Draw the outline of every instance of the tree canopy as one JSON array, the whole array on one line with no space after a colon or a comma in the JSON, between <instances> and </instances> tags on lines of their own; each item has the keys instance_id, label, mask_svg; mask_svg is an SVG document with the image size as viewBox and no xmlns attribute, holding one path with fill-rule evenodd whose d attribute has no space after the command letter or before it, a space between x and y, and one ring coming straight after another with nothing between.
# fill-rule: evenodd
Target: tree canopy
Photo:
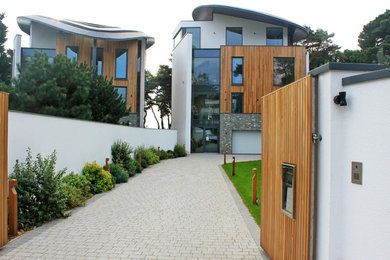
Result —
<instances>
[{"instance_id":1,"label":"tree canopy","mask_svg":"<svg viewBox=\"0 0 390 260\"><path fill-rule=\"evenodd\" d=\"M19 77L14 82L14 87L2 87L4 91L9 92L10 108L16 110L50 115L112 123L118 123L119 119L128 114L125 103L107 78L96 74L84 63L79 64L71 61L65 56L61 54L55 56L51 63L47 54L36 52L32 59L27 62L20 71Z\"/></svg>"},{"instance_id":2,"label":"tree canopy","mask_svg":"<svg viewBox=\"0 0 390 260\"><path fill-rule=\"evenodd\" d=\"M0 81L4 82L6 85L10 84L11 76L11 68L12 70L11 61L11 50L6 50L4 45L7 40L6 33L7 35L7 27L2 21L5 17L5 13L0 13Z\"/></svg>"},{"instance_id":3,"label":"tree canopy","mask_svg":"<svg viewBox=\"0 0 390 260\"><path fill-rule=\"evenodd\" d=\"M308 37L301 41L297 43L297 45L306 47L309 53L310 70L322 65L328 62L332 62L337 60L337 56L341 47L333 43L332 37L334 37L334 33L329 34L326 30L320 29L316 29L315 31L308 26L305 25L305 27L309 33Z\"/></svg>"}]
</instances>

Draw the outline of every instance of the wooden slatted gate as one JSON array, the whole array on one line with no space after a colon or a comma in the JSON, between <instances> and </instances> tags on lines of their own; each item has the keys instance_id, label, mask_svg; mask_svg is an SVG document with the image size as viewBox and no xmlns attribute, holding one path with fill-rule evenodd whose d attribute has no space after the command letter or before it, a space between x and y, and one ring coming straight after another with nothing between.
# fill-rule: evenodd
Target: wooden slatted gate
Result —
<instances>
[{"instance_id":1,"label":"wooden slatted gate","mask_svg":"<svg viewBox=\"0 0 390 260\"><path fill-rule=\"evenodd\" d=\"M315 231L315 187L316 179L315 170L316 146L311 135L316 131L315 117L316 113L315 90L315 79L311 76L307 76L263 97L262 120L262 146L261 223L261 245L272 259L314 259ZM282 162L295 166L294 181L293 189L282 188ZM293 219L282 209L282 198L286 200L293 200L294 208Z\"/></svg>"},{"instance_id":2,"label":"wooden slatted gate","mask_svg":"<svg viewBox=\"0 0 390 260\"><path fill-rule=\"evenodd\" d=\"M7 200L8 168L7 164L8 158L8 104L8 93L0 92L0 248L8 242L7 210Z\"/></svg>"}]
</instances>

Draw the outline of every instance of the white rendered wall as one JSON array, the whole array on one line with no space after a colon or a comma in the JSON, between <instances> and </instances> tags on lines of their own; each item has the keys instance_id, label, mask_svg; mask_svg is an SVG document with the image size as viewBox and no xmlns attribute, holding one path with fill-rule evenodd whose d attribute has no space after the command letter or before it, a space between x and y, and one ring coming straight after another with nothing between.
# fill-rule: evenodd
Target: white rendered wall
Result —
<instances>
[{"instance_id":1,"label":"white rendered wall","mask_svg":"<svg viewBox=\"0 0 390 260\"><path fill-rule=\"evenodd\" d=\"M101 165L105 163L105 158L111 158L111 146L116 140L120 139L129 143L134 147L141 145L159 147L164 150L173 149L177 141L177 135L175 130L163 130L140 128L78 120L11 111L9 112L8 135L8 169L10 173L15 165L15 160L24 161L26 156L26 149L30 147L35 156L39 152L45 157L55 150L57 151L57 170L67 167L68 172L73 171L80 173L86 162L96 161Z\"/></svg>"},{"instance_id":2,"label":"white rendered wall","mask_svg":"<svg viewBox=\"0 0 390 260\"><path fill-rule=\"evenodd\" d=\"M191 81L192 73L192 34L187 34L180 42L173 51L172 66L172 129L177 130L177 143L180 145L185 144L187 153L190 153L191 141L191 89L192 85Z\"/></svg>"},{"instance_id":3,"label":"white rendered wall","mask_svg":"<svg viewBox=\"0 0 390 260\"><path fill-rule=\"evenodd\" d=\"M56 49L56 30L47 26L32 22L30 28L30 47L33 48L45 48Z\"/></svg>"},{"instance_id":4,"label":"white rendered wall","mask_svg":"<svg viewBox=\"0 0 390 260\"><path fill-rule=\"evenodd\" d=\"M282 27L274 25L235 17L218 14L214 14L214 21L182 21L179 25L174 32L174 37L181 27L201 27L201 48L220 48L221 45L226 45L226 27L243 27L243 45L266 45L266 27ZM287 28L283 26L283 45L286 46L288 45L287 34Z\"/></svg>"},{"instance_id":5,"label":"white rendered wall","mask_svg":"<svg viewBox=\"0 0 390 260\"><path fill-rule=\"evenodd\" d=\"M390 206L389 202L390 194L390 176L388 172L388 158L390 154L390 141L387 137L390 131L390 104L388 100L390 93L390 79L375 80L343 87L340 82L342 78L363 72L351 72L331 71L320 75L319 80L319 131L323 138L319 145L318 174L317 250L316 254L318 259L386 259L390 254L389 240L390 234ZM363 186L351 183L351 161L363 162ZM348 106L341 107L333 103L333 98L340 91L346 91Z\"/></svg>"}]
</instances>

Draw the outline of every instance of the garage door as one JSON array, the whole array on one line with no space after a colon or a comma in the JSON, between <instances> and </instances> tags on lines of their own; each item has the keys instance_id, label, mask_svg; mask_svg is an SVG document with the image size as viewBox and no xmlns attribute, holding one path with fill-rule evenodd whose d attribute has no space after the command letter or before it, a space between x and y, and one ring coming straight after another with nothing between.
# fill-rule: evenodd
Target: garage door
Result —
<instances>
[{"instance_id":1,"label":"garage door","mask_svg":"<svg viewBox=\"0 0 390 260\"><path fill-rule=\"evenodd\" d=\"M261 131L233 131L232 140L232 151L233 153L242 154L261 154Z\"/></svg>"}]
</instances>

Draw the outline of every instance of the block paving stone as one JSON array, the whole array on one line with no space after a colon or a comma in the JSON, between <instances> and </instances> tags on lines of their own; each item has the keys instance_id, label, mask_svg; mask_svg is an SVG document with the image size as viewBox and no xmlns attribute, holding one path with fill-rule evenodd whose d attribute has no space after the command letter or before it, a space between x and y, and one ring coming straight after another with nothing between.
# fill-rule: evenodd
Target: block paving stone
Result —
<instances>
[{"instance_id":1,"label":"block paving stone","mask_svg":"<svg viewBox=\"0 0 390 260\"><path fill-rule=\"evenodd\" d=\"M70 217L53 221L25 234L0 249L0 259L167 259L262 259L261 253L232 197L218 165L222 163L223 156L216 154L193 154L186 157L163 161L158 164L148 168L128 181L128 183L119 185L111 191L94 197L86 205L73 211ZM237 156L239 160L245 160L246 156Z\"/></svg>"}]
</instances>

